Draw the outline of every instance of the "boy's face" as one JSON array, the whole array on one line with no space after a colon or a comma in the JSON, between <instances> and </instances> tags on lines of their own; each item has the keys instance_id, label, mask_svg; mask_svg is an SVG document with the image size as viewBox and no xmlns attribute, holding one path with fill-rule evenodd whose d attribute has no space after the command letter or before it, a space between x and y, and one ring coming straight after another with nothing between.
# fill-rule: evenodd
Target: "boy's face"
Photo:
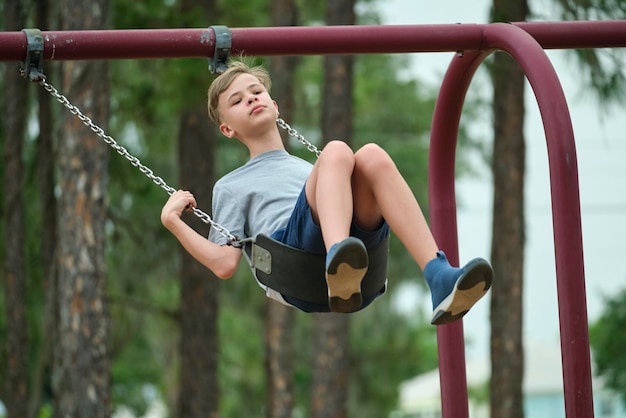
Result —
<instances>
[{"instance_id":1,"label":"boy's face","mask_svg":"<svg viewBox=\"0 0 626 418\"><path fill-rule=\"evenodd\" d=\"M266 89L255 76L245 73L237 76L225 91L220 94L218 101L218 106L221 119L219 127L221 132L229 138L234 137L240 138L262 133L263 127L271 123L274 127L278 116L278 106L272 99Z\"/></svg>"}]
</instances>

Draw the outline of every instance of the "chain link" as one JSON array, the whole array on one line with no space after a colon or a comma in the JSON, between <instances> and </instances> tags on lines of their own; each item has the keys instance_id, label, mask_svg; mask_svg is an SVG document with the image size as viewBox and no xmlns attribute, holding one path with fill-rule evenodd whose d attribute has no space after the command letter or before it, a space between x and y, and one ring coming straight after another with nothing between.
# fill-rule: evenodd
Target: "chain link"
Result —
<instances>
[{"instance_id":1,"label":"chain link","mask_svg":"<svg viewBox=\"0 0 626 418\"><path fill-rule=\"evenodd\" d=\"M41 75L36 81L74 115L96 134L101 139L119 154L125 158L142 173L163 189L170 195L171 195L177 190L167 184L164 179L157 175L148 167L142 164L140 160L134 156L123 146L105 132L101 127L96 124L87 116L82 113L80 109L71 103L68 98L59 92L55 87L48 83L45 76ZM191 209L194 214L205 223L208 224L220 234L229 240L229 244L237 247L241 247L243 241L234 235L225 228L216 222L206 213L200 209L195 207ZM308 141L296 130L281 118L277 118L277 125L305 146L318 157L321 151L314 145Z\"/></svg>"},{"instance_id":2,"label":"chain link","mask_svg":"<svg viewBox=\"0 0 626 418\"><path fill-rule=\"evenodd\" d=\"M289 135L293 137L297 140L302 144L306 146L308 150L314 153L318 158L321 152L317 147L305 139L298 131L294 129L286 122L281 118L277 118L277 123L279 127L286 130Z\"/></svg>"}]
</instances>

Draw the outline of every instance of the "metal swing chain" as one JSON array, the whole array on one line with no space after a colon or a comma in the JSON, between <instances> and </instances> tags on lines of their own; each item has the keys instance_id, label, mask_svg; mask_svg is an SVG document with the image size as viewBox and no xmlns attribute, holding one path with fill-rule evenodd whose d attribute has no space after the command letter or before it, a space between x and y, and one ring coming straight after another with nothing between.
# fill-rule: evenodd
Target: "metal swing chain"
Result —
<instances>
[{"instance_id":1,"label":"metal swing chain","mask_svg":"<svg viewBox=\"0 0 626 418\"><path fill-rule=\"evenodd\" d=\"M36 81L40 85L89 128L100 138L120 155L124 157L141 172L163 189L171 196L177 190L167 184L163 178L154 174L153 170L142 164L140 160L131 154L125 147L121 145L113 138L104 131L104 129L97 125L87 116L82 113L80 109L71 103L68 98L59 92L55 87L48 83L45 76L39 75ZM241 247L243 241L234 235L228 230L216 222L206 213L199 208L193 207L192 212L205 223L208 224L224 237L229 240L229 244L237 247ZM281 128L286 130L288 134L307 147L307 149L319 157L321 151L296 130L281 118L277 118L277 125Z\"/></svg>"},{"instance_id":2,"label":"metal swing chain","mask_svg":"<svg viewBox=\"0 0 626 418\"><path fill-rule=\"evenodd\" d=\"M57 89L47 82L45 76L40 76L37 82L73 114L76 116L99 137L119 154L126 158L131 164L137 168L157 185L164 189L170 196L177 190L170 186L160 177L154 174L153 170L142 164L138 158L130 154L126 148L118 143L115 139L105 133L103 129L97 125L87 116L83 114L79 108L74 105L62 94ZM230 244L236 247L241 246L241 240L232 234L224 227L212 220L210 216L200 209L193 207L191 209L195 215L199 217L204 223L208 224L224 237L228 239Z\"/></svg>"},{"instance_id":3,"label":"metal swing chain","mask_svg":"<svg viewBox=\"0 0 626 418\"><path fill-rule=\"evenodd\" d=\"M289 135L295 138L299 142L307 147L308 150L313 152L318 158L321 152L317 147L304 138L304 136L300 134L297 130L293 129L289 124L279 117L276 122L279 127L286 130Z\"/></svg>"}]
</instances>

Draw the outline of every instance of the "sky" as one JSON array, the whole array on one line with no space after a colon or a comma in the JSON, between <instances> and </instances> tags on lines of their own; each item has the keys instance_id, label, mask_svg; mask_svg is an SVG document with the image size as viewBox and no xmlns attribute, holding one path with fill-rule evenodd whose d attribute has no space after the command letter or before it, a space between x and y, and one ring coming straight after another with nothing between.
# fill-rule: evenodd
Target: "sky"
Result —
<instances>
[{"instance_id":1,"label":"sky","mask_svg":"<svg viewBox=\"0 0 626 418\"><path fill-rule=\"evenodd\" d=\"M581 90L581 82L566 51L547 51L561 82L569 107L574 130L578 161L586 286L589 323L595 322L602 312L604 298L626 288L626 265L620 261L626 252L626 195L623 184L626 179L624 160L626 156L626 120L623 116L623 108L600 109L594 96ZM549 175L545 136L537 105L529 84L527 85L525 132L527 147L526 180L526 239L524 305L524 338L526 348L559 343L559 331ZM457 181L459 248L461 264L478 255L488 259L491 251L491 213L493 190L489 167L477 160L478 176ZM379 5L385 24L488 23L490 0L443 0L438 2L407 0L386 0ZM489 355L489 294L464 318L464 331L467 342L466 353L468 359ZM438 87L452 58L451 53L412 54L415 77ZM485 119L471 124L472 131L492 142L489 114ZM468 94L481 94L486 82L479 70ZM431 308L428 295L418 293L419 303L429 315ZM547 17L541 20L556 20L554 11L534 9ZM494 287L499 284L495 276Z\"/></svg>"}]
</instances>

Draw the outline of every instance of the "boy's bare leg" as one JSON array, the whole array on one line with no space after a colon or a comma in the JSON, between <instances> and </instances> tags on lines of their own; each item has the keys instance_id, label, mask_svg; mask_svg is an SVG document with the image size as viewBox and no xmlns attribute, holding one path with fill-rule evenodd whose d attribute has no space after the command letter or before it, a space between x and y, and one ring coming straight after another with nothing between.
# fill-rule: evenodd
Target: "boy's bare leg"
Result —
<instances>
[{"instance_id":1,"label":"boy's bare leg","mask_svg":"<svg viewBox=\"0 0 626 418\"><path fill-rule=\"evenodd\" d=\"M307 181L306 188L307 200L311 208L314 220L320 225L326 248L328 252L332 245L339 242L348 237L353 214L352 186L351 182L355 161L354 153L344 142L332 141L325 147L317 161Z\"/></svg>"},{"instance_id":2,"label":"boy's bare leg","mask_svg":"<svg viewBox=\"0 0 626 418\"><path fill-rule=\"evenodd\" d=\"M421 268L431 291L433 306L432 324L438 325L452 322L464 316L475 303L486 294L492 283L493 272L488 262L479 258L472 260L461 268L452 267L443 253L438 248L417 201L412 192L386 152L376 145L369 144L355 154L356 162L353 177L354 204L356 221L363 227L375 228L384 218Z\"/></svg>"},{"instance_id":3,"label":"boy's bare leg","mask_svg":"<svg viewBox=\"0 0 626 418\"><path fill-rule=\"evenodd\" d=\"M368 229L377 228L383 217L393 232L402 242L419 266L423 270L428 262L435 257L439 249L434 239L420 207L411 190L391 159L386 152L376 145L370 143L359 150L355 155L356 161L353 177L353 190L354 196L355 218L361 227Z\"/></svg>"},{"instance_id":4,"label":"boy's bare leg","mask_svg":"<svg viewBox=\"0 0 626 418\"><path fill-rule=\"evenodd\" d=\"M329 305L330 311L347 313L359 310L362 304L361 283L367 271L369 259L366 247L359 239L349 236L353 215L352 177L355 163L355 157L351 149L343 142L334 141L327 144L315 165L307 181L306 190L307 198L315 221L320 225L327 252L325 275L328 288Z\"/></svg>"}]
</instances>

